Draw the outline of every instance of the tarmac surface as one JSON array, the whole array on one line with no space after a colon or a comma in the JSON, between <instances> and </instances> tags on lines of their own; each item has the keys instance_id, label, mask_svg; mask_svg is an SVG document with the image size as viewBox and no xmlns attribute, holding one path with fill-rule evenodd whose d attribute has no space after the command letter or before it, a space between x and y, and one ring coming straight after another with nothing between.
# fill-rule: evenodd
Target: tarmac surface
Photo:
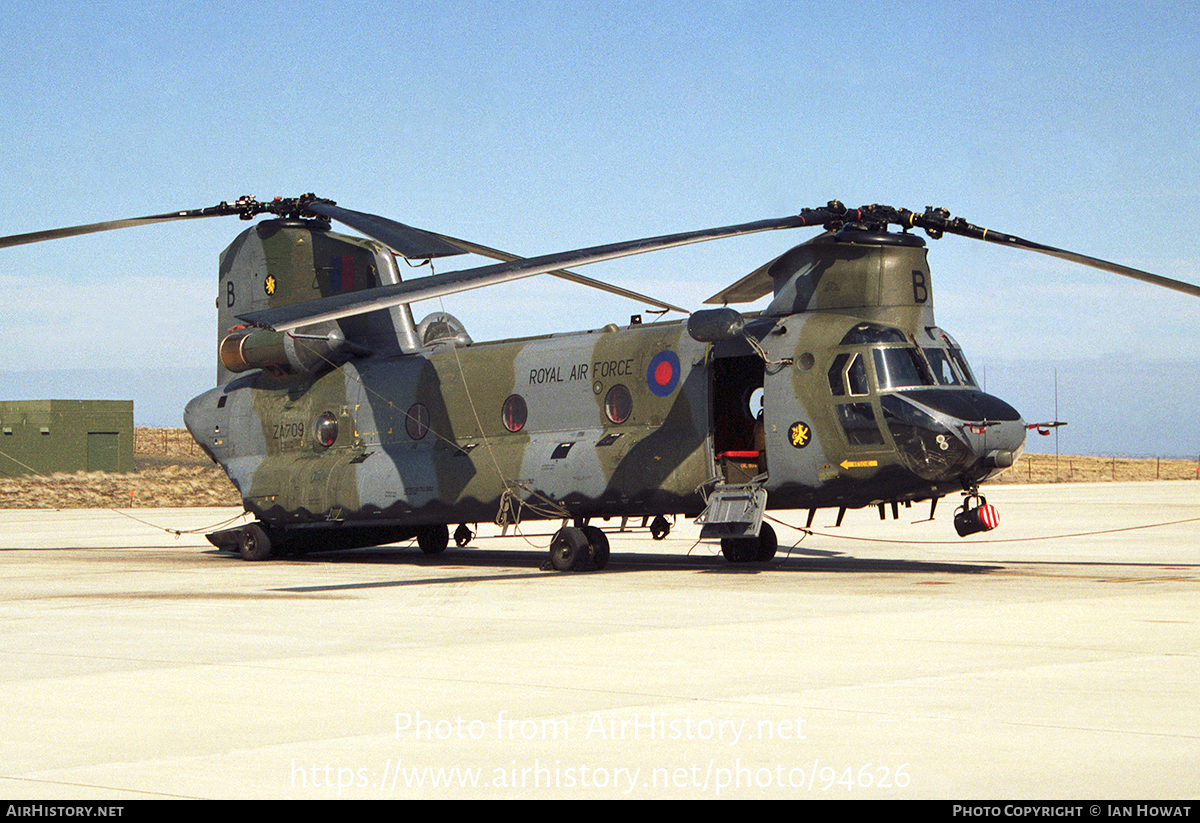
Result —
<instances>
[{"instance_id":1,"label":"tarmac surface","mask_svg":"<svg viewBox=\"0 0 1200 823\"><path fill-rule=\"evenodd\" d=\"M953 503L945 499L932 523L925 505L882 523L875 509L849 512L838 530L831 510L819 511L810 536L782 524L804 525L806 512L773 513L782 549L773 564L732 566L683 518L661 543L643 530L610 534L613 558L603 572L541 572L552 524L527 523L520 537L499 538L489 525L470 547L431 558L406 545L252 563L218 552L199 535L174 536L157 528L212 530L236 509L0 511L0 796L16 799L533 797L1072 798L1193 798L1200 794L1200 482L999 486L986 492L1002 518L998 530L960 541L952 529Z\"/></svg>"}]
</instances>

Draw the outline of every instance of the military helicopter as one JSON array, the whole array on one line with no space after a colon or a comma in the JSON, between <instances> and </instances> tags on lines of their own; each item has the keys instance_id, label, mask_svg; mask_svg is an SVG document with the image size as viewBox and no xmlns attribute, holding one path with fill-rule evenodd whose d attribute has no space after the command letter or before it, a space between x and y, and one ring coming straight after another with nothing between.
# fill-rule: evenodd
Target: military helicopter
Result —
<instances>
[{"instance_id":1,"label":"military helicopter","mask_svg":"<svg viewBox=\"0 0 1200 823\"><path fill-rule=\"evenodd\" d=\"M641 517L657 540L667 535L672 514L700 518L702 539L720 540L724 557L735 563L767 562L776 554L777 538L763 514L769 509L806 509L837 508L837 524L850 507L892 508L929 500L931 519L942 496L964 495L953 520L960 536L993 529L998 521L979 485L1012 465L1024 449L1026 430L1060 423L1027 424L1011 405L981 390L959 345L935 323L926 244L911 228L936 239L948 233L1048 255L1200 296L1194 285L974 226L940 208L917 212L879 205L850 209L835 201L787 217L636 240L524 259L499 250L348 209L311 194L266 202L247 197L206 208L2 237L0 247L153 223L225 215L264 219L241 233L220 255L217 386L188 403L184 422L197 443L227 473L256 522L208 535L213 544L255 561L277 554L370 546L414 538L423 553L436 554L447 548L453 523L458 546L471 540L470 522L563 519L552 540L549 564L560 571L606 566L610 547L596 519ZM574 266L749 233L807 227L824 230L714 295L685 321L634 322L573 333L475 343L457 318L441 311L416 321L410 303L545 273L684 313L682 308L568 271ZM424 261L466 253L497 259L495 264L403 280L396 260ZM766 309L744 315L729 306L774 295ZM334 220L366 237L333 233Z\"/></svg>"}]
</instances>

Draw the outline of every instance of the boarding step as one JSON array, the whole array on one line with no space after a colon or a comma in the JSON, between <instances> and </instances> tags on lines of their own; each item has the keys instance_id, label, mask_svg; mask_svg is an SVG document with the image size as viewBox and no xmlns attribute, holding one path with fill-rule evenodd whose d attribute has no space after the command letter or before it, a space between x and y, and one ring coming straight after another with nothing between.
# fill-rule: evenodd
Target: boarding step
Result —
<instances>
[{"instance_id":1,"label":"boarding step","mask_svg":"<svg viewBox=\"0 0 1200 823\"><path fill-rule=\"evenodd\" d=\"M700 539L704 540L757 537L759 533L765 511L767 492L764 486L757 484L734 485L718 484L708 499L706 508L696 522L702 525Z\"/></svg>"}]
</instances>

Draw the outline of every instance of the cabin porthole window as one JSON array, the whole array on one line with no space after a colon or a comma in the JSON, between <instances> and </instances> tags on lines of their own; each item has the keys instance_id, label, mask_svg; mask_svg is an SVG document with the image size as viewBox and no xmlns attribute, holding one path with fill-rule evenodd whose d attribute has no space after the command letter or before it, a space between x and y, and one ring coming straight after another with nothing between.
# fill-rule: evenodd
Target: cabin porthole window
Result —
<instances>
[{"instance_id":1,"label":"cabin porthole window","mask_svg":"<svg viewBox=\"0 0 1200 823\"><path fill-rule=\"evenodd\" d=\"M430 418L428 409L422 403L416 403L411 406L408 411L406 417L406 430L411 439L416 440L422 439L429 430L429 424Z\"/></svg>"},{"instance_id":2,"label":"cabin porthole window","mask_svg":"<svg viewBox=\"0 0 1200 823\"><path fill-rule=\"evenodd\" d=\"M626 386L619 384L612 387L608 392L605 399L605 413L608 420L615 424L621 424L628 420L632 412L632 395Z\"/></svg>"},{"instance_id":3,"label":"cabin porthole window","mask_svg":"<svg viewBox=\"0 0 1200 823\"><path fill-rule=\"evenodd\" d=\"M504 402L502 409L502 419L504 426L509 432L516 433L523 429L527 420L527 408L525 400L519 395L514 394L509 396Z\"/></svg>"},{"instance_id":4,"label":"cabin porthole window","mask_svg":"<svg viewBox=\"0 0 1200 823\"><path fill-rule=\"evenodd\" d=\"M314 438L319 446L327 448L331 446L336 442L338 435L338 424L337 419L331 412L326 412L319 416L314 423Z\"/></svg>"}]
</instances>

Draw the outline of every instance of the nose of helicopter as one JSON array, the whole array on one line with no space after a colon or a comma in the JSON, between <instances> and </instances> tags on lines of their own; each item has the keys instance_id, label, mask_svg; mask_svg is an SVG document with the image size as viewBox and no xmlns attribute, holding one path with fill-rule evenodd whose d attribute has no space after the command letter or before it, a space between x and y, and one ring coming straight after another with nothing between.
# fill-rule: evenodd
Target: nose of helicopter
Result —
<instances>
[{"instance_id":1,"label":"nose of helicopter","mask_svg":"<svg viewBox=\"0 0 1200 823\"><path fill-rule=\"evenodd\" d=\"M979 479L984 479L1012 466L1020 456L1025 446L1027 428L1024 420L1019 417L1015 420L1001 421L983 421L979 423L968 421L961 421L962 429L978 459L977 467L982 474Z\"/></svg>"},{"instance_id":2,"label":"nose of helicopter","mask_svg":"<svg viewBox=\"0 0 1200 823\"><path fill-rule=\"evenodd\" d=\"M885 395L881 400L887 425L900 456L909 469L926 481L939 482L960 479L969 484L975 484L1013 465L1024 449L1026 426L1019 413L1003 400L979 391L930 389Z\"/></svg>"}]
</instances>

